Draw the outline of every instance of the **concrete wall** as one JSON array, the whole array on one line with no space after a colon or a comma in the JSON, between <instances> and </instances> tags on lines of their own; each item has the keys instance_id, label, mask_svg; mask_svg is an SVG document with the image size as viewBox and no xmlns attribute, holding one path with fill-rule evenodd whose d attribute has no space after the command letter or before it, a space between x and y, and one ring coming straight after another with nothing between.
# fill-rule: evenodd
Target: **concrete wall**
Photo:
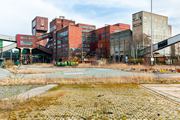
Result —
<instances>
[{"instance_id":1,"label":"concrete wall","mask_svg":"<svg viewBox=\"0 0 180 120\"><path fill-rule=\"evenodd\" d=\"M131 54L132 50L131 52L132 48L131 49L132 44L132 32L131 30L127 30L125 31L119 32L111 34L110 45L110 54L114 61L123 61L125 60L125 56L128 56L129 58L132 57L132 52Z\"/></svg>"},{"instance_id":2,"label":"concrete wall","mask_svg":"<svg viewBox=\"0 0 180 120\"><path fill-rule=\"evenodd\" d=\"M142 11L142 12L137 13L133 14L133 40L135 44L135 48L142 49L146 47L150 46L151 40L151 13ZM153 29L152 34L153 44L157 43L161 41L170 37L171 37L171 26L168 25L168 17L160 15L154 14L152 14L152 27ZM162 50L158 51L157 52L162 55L170 56L171 52L171 48L169 47Z\"/></svg>"}]
</instances>

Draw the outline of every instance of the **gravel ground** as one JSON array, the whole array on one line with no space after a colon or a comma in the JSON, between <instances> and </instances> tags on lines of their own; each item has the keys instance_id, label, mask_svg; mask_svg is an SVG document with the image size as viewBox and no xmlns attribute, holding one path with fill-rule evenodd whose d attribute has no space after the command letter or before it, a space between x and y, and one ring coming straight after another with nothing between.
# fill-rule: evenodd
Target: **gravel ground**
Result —
<instances>
[{"instance_id":1,"label":"gravel ground","mask_svg":"<svg viewBox=\"0 0 180 120\"><path fill-rule=\"evenodd\" d=\"M39 120L44 119L50 120L73 119L77 120L82 119L118 119L141 120L139 119L148 120L155 120L159 119L166 120L180 120L180 104L175 103L155 94L152 93L141 87L134 85L87 85L83 86L75 85L63 85L58 89L53 92L63 93L63 96L56 97L56 99L50 100L48 102L48 106L39 106L39 102L36 107L31 106L31 110L27 109L14 111L11 114L9 119L25 119L23 120L30 119L37 119Z\"/></svg>"},{"instance_id":2,"label":"gravel ground","mask_svg":"<svg viewBox=\"0 0 180 120\"><path fill-rule=\"evenodd\" d=\"M17 95L21 93L25 92L36 87L40 87L37 85L20 85L16 86L0 86L0 99L7 98L8 98L12 96Z\"/></svg>"}]
</instances>

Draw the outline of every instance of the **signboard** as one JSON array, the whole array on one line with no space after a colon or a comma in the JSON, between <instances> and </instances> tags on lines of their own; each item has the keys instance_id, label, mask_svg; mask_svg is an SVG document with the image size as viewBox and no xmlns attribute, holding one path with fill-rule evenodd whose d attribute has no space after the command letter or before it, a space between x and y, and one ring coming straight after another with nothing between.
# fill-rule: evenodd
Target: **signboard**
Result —
<instances>
[{"instance_id":1,"label":"signboard","mask_svg":"<svg viewBox=\"0 0 180 120\"><path fill-rule=\"evenodd\" d=\"M21 40L20 43L20 45L25 46L32 46L33 45L32 41L25 41Z\"/></svg>"},{"instance_id":2,"label":"signboard","mask_svg":"<svg viewBox=\"0 0 180 120\"><path fill-rule=\"evenodd\" d=\"M166 47L168 45L168 41L166 40L163 41L159 43L158 44L158 49Z\"/></svg>"},{"instance_id":3,"label":"signboard","mask_svg":"<svg viewBox=\"0 0 180 120\"><path fill-rule=\"evenodd\" d=\"M3 48L3 40L0 39L0 48Z\"/></svg>"},{"instance_id":4,"label":"signboard","mask_svg":"<svg viewBox=\"0 0 180 120\"><path fill-rule=\"evenodd\" d=\"M35 47L36 37L31 35L24 35L18 34L17 36L16 34L17 47L20 48L34 48Z\"/></svg>"}]
</instances>

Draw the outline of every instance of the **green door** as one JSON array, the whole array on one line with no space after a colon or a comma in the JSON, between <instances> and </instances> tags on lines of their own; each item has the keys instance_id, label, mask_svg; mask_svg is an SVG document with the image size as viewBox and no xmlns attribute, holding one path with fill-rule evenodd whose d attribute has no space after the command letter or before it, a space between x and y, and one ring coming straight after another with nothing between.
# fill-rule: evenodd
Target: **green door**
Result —
<instances>
[{"instance_id":1,"label":"green door","mask_svg":"<svg viewBox=\"0 0 180 120\"><path fill-rule=\"evenodd\" d=\"M3 46L3 40L0 39L0 48L4 47Z\"/></svg>"}]
</instances>

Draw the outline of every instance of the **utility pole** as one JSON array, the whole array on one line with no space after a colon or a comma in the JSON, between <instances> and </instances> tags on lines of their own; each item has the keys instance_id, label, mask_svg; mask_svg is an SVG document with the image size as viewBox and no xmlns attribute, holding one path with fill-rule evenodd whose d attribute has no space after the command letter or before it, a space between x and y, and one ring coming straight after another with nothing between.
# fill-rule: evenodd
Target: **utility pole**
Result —
<instances>
[{"instance_id":1,"label":"utility pole","mask_svg":"<svg viewBox=\"0 0 180 120\"><path fill-rule=\"evenodd\" d=\"M0 40L0 46L1 58L3 58L3 40Z\"/></svg>"},{"instance_id":2,"label":"utility pole","mask_svg":"<svg viewBox=\"0 0 180 120\"><path fill-rule=\"evenodd\" d=\"M153 50L153 14L152 16L153 12L153 1L151 0L151 53L150 57L151 65L155 64L154 63Z\"/></svg>"}]
</instances>

